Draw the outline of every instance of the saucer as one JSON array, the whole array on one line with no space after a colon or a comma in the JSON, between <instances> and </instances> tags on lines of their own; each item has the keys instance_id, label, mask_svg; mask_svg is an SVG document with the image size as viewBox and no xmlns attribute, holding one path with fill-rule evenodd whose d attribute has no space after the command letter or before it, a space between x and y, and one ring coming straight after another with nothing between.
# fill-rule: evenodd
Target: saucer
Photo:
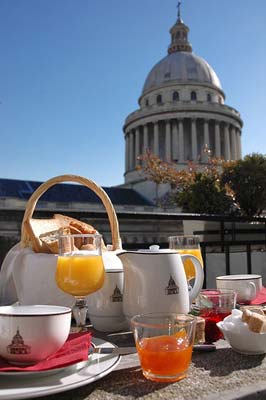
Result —
<instances>
[{"instance_id":1,"label":"saucer","mask_svg":"<svg viewBox=\"0 0 266 400\"><path fill-rule=\"evenodd\" d=\"M89 357L88 361L83 361L69 366L46 371L16 372L2 372L0 375L0 400L16 400L28 398L33 398L58 393L80 387L96 381L110 373L120 362L121 356L113 354L102 354L94 353ZM93 345L101 347L117 347L113 344L98 338L92 338Z\"/></svg>"}]
</instances>

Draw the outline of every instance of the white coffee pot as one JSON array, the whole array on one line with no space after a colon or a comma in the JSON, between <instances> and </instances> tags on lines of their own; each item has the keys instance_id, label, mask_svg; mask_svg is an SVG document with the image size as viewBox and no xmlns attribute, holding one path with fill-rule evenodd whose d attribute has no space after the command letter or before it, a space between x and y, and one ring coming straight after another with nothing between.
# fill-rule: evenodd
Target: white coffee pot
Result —
<instances>
[{"instance_id":1,"label":"white coffee pot","mask_svg":"<svg viewBox=\"0 0 266 400\"><path fill-rule=\"evenodd\" d=\"M203 285L204 275L200 261L194 256L186 254L179 254L174 250L166 249L160 250L159 246L153 245L149 250L123 251L116 253L123 263L124 271L124 282L123 311L128 321L136 314L160 312L189 313L191 302L197 297ZM189 290L183 263L187 259L191 259L195 267L195 281L193 287Z\"/></svg>"}]
</instances>

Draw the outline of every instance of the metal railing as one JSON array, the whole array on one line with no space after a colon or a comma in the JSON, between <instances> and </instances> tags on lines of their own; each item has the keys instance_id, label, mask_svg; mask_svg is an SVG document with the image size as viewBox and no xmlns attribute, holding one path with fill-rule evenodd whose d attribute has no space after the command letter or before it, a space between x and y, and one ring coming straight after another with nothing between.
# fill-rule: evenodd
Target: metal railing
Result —
<instances>
[{"instance_id":1,"label":"metal railing","mask_svg":"<svg viewBox=\"0 0 266 400\"><path fill-rule=\"evenodd\" d=\"M216 252L224 254L224 269L226 274L231 274L232 270L230 255L235 252L240 251L245 253L247 268L247 273L253 273L253 262L252 251L261 251L266 252L266 217L235 217L220 215L188 214L169 212L157 212L121 211L117 211L117 216L124 235L126 235L131 230L136 238L136 242L129 244L123 243L125 249L147 248L149 244L154 244L148 242L142 243L142 236L136 231L134 221L138 222L139 229L141 229L141 224L146 225L152 221L157 221L158 227L162 221L161 228L167 227L168 221L177 221L176 227L182 227L181 222L190 221L201 221L206 223L202 229L197 228L191 233L200 235L201 239L200 243L203 257L205 264L205 286L210 269L208 265L208 254ZM21 210L17 211L13 210L8 213L6 210L1 213L1 221L4 226L11 226L6 222L10 221L17 222L18 231L14 233L14 238L10 237L8 243L0 243L0 250L2 250L2 259L12 243L18 242L19 229L23 215ZM109 229L107 217L105 212L100 210L89 212L89 219L96 227L98 223L103 228ZM68 214L75 218L86 221L88 217L88 213L72 209ZM158 243L163 248L168 247L167 237L167 233L161 230L159 235L165 237ZM39 210L36 214L37 217L48 218L54 213L43 210ZM176 234L180 234L181 231L177 229ZM103 234L108 234L108 231L104 231ZM266 273L266 262L265 264L265 275Z\"/></svg>"}]
</instances>

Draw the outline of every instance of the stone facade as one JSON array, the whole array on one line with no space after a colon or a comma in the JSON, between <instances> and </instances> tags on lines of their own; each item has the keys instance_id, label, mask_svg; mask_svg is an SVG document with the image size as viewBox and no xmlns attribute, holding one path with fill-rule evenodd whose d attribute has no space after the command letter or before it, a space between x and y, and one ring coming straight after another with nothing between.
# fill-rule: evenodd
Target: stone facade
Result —
<instances>
[{"instance_id":1,"label":"stone facade","mask_svg":"<svg viewBox=\"0 0 266 400\"><path fill-rule=\"evenodd\" d=\"M179 10L178 18L175 24L171 29L171 43L168 49L168 55L156 64L147 76L139 102L140 108L132 113L127 117L124 125L125 151L125 182L124 186L133 188L154 202L155 194L155 185L147 182L145 178L136 168L139 163L138 157L148 150L157 155L166 162L174 162L178 170L186 167L188 161L192 161L200 166L206 164L209 156L231 160L241 159L241 131L243 124L239 112L230 106L225 105L225 95L222 89L219 79L214 71L206 61L192 53L192 48L188 40L189 28L183 23ZM166 187L161 189L163 193L169 189Z\"/></svg>"}]
</instances>

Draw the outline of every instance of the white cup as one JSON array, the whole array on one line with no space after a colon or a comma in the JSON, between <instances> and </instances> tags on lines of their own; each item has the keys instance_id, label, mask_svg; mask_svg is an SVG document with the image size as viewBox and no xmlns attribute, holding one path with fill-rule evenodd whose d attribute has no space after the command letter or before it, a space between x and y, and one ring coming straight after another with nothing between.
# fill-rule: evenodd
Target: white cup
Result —
<instances>
[{"instance_id":1,"label":"white cup","mask_svg":"<svg viewBox=\"0 0 266 400\"><path fill-rule=\"evenodd\" d=\"M26 306L0 306L0 356L4 358L10 363L21 365L33 364L45 359L61 348L67 339L70 331L71 319L71 309L66 307L43 305L30 305Z\"/></svg>"},{"instance_id":2,"label":"white cup","mask_svg":"<svg viewBox=\"0 0 266 400\"><path fill-rule=\"evenodd\" d=\"M257 294L262 288L262 276L253 274L242 274L240 275L230 275L220 276L216 277L216 285L218 289L231 289L237 291L237 303L242 304L247 304L251 301L256 298Z\"/></svg>"}]
</instances>

